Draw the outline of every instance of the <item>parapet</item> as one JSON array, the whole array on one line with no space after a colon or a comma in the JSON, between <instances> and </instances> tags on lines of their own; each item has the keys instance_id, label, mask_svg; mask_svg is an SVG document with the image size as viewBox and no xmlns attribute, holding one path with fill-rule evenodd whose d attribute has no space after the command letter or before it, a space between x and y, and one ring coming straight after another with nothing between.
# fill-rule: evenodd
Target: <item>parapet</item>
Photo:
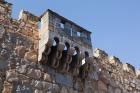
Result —
<instances>
[{"instance_id":1,"label":"parapet","mask_svg":"<svg viewBox=\"0 0 140 93\"><path fill-rule=\"evenodd\" d=\"M102 59L107 58L108 58L108 54L104 51L100 49L99 50L98 48L94 50L94 56Z\"/></svg>"},{"instance_id":2,"label":"parapet","mask_svg":"<svg viewBox=\"0 0 140 93\"><path fill-rule=\"evenodd\" d=\"M132 74L132 75L136 75L135 68L135 67L128 63L124 64L123 63L123 67L124 71L125 71Z\"/></svg>"},{"instance_id":3,"label":"parapet","mask_svg":"<svg viewBox=\"0 0 140 93\"><path fill-rule=\"evenodd\" d=\"M38 25L39 19L40 18L35 15L27 11L21 10L19 16L19 20L21 20L28 23Z\"/></svg>"},{"instance_id":4,"label":"parapet","mask_svg":"<svg viewBox=\"0 0 140 93\"><path fill-rule=\"evenodd\" d=\"M113 56L109 58L110 62L110 64L117 64L115 65L120 64L122 65L122 63L119 58L115 57L117 56Z\"/></svg>"}]
</instances>

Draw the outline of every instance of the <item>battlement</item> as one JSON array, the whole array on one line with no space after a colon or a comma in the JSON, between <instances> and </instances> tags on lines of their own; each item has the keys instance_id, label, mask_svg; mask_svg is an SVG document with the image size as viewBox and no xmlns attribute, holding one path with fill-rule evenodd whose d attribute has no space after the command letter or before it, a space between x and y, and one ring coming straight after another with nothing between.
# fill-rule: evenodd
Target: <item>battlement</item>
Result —
<instances>
[{"instance_id":1,"label":"battlement","mask_svg":"<svg viewBox=\"0 0 140 93\"><path fill-rule=\"evenodd\" d=\"M103 58L107 58L108 56L108 54L104 51L100 49L96 48L98 49L95 49L94 56L96 57Z\"/></svg>"},{"instance_id":2,"label":"battlement","mask_svg":"<svg viewBox=\"0 0 140 93\"><path fill-rule=\"evenodd\" d=\"M20 14L19 15L19 20L21 20L25 22L29 22L27 23L38 25L39 19L40 18L31 13L27 11L21 10Z\"/></svg>"}]
</instances>

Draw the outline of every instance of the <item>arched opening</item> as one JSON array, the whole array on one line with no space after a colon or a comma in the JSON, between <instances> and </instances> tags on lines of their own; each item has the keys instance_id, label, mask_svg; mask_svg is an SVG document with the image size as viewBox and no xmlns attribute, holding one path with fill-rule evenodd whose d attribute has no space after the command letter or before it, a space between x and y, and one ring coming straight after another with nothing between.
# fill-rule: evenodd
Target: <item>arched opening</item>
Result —
<instances>
[{"instance_id":1,"label":"arched opening","mask_svg":"<svg viewBox=\"0 0 140 93\"><path fill-rule=\"evenodd\" d=\"M89 55L89 54L86 50L84 54L85 56L83 60L82 59L82 64L83 66L86 62L85 63L87 57L88 59Z\"/></svg>"},{"instance_id":2,"label":"arched opening","mask_svg":"<svg viewBox=\"0 0 140 93\"><path fill-rule=\"evenodd\" d=\"M65 46L63 51L62 54L62 62L63 60L64 59L65 59L67 55L68 51L70 47L70 44L67 42L65 42Z\"/></svg>"},{"instance_id":3,"label":"arched opening","mask_svg":"<svg viewBox=\"0 0 140 93\"><path fill-rule=\"evenodd\" d=\"M63 69L63 64L64 66L67 61L68 61L67 58L68 51L70 47L70 44L67 42L65 42L65 46L63 51L62 52L62 56L60 64L60 68Z\"/></svg>"},{"instance_id":4,"label":"arched opening","mask_svg":"<svg viewBox=\"0 0 140 93\"><path fill-rule=\"evenodd\" d=\"M57 47L59 43L59 38L55 37L54 36L53 45L51 47L51 51L49 55L48 56L48 61L49 59L48 63L50 66L53 58L54 60L54 54L56 53Z\"/></svg>"},{"instance_id":5,"label":"arched opening","mask_svg":"<svg viewBox=\"0 0 140 93\"><path fill-rule=\"evenodd\" d=\"M85 58L89 57L89 54L86 50L85 53Z\"/></svg>"},{"instance_id":6,"label":"arched opening","mask_svg":"<svg viewBox=\"0 0 140 93\"><path fill-rule=\"evenodd\" d=\"M64 50L68 50L70 48L70 44L67 42L65 42L65 46Z\"/></svg>"},{"instance_id":7,"label":"arched opening","mask_svg":"<svg viewBox=\"0 0 140 93\"><path fill-rule=\"evenodd\" d=\"M59 39L56 37L54 37L53 44L53 46L57 46L59 42Z\"/></svg>"},{"instance_id":8,"label":"arched opening","mask_svg":"<svg viewBox=\"0 0 140 93\"><path fill-rule=\"evenodd\" d=\"M78 57L80 53L80 51L78 47L77 46L73 48L75 48L75 51L72 57L72 61L70 65L70 69L74 70L78 65L79 63L79 57Z\"/></svg>"},{"instance_id":9,"label":"arched opening","mask_svg":"<svg viewBox=\"0 0 140 93\"><path fill-rule=\"evenodd\" d=\"M73 56L75 56L79 54L80 52L79 48L77 46L73 48L75 48L75 50Z\"/></svg>"},{"instance_id":10,"label":"arched opening","mask_svg":"<svg viewBox=\"0 0 140 93\"><path fill-rule=\"evenodd\" d=\"M80 77L85 78L88 76L88 73L86 68L90 69L89 68L90 66L91 65L86 63L86 59L89 57L89 53L86 51L85 50L84 55L85 56L82 60L82 64L80 68L80 72L79 75Z\"/></svg>"}]
</instances>

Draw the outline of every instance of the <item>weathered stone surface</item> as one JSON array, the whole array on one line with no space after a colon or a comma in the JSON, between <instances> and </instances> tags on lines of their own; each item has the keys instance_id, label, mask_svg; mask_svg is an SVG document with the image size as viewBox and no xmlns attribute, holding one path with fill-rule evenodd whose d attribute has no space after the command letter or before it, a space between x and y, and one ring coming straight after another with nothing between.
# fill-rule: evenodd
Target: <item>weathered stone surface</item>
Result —
<instances>
[{"instance_id":1,"label":"weathered stone surface","mask_svg":"<svg viewBox=\"0 0 140 93\"><path fill-rule=\"evenodd\" d=\"M104 85L106 84L101 81L98 81L98 90L100 90L106 92L107 92L108 88L107 90L107 85Z\"/></svg>"},{"instance_id":2,"label":"weathered stone surface","mask_svg":"<svg viewBox=\"0 0 140 93\"><path fill-rule=\"evenodd\" d=\"M34 92L35 93L43 93L43 91L41 90L36 89Z\"/></svg>"},{"instance_id":3,"label":"weathered stone surface","mask_svg":"<svg viewBox=\"0 0 140 93\"><path fill-rule=\"evenodd\" d=\"M23 58L26 52L26 48L23 46L17 46L15 49L16 52L18 56L21 56L19 57Z\"/></svg>"},{"instance_id":4,"label":"weathered stone surface","mask_svg":"<svg viewBox=\"0 0 140 93\"><path fill-rule=\"evenodd\" d=\"M12 70L10 70L6 72L6 80L10 82L18 81L18 79L16 71Z\"/></svg>"},{"instance_id":5,"label":"weathered stone surface","mask_svg":"<svg viewBox=\"0 0 140 93\"><path fill-rule=\"evenodd\" d=\"M27 75L30 77L37 79L41 78L42 74L40 70L36 69L29 69Z\"/></svg>"},{"instance_id":6,"label":"weathered stone surface","mask_svg":"<svg viewBox=\"0 0 140 93\"><path fill-rule=\"evenodd\" d=\"M114 88L111 86L108 87L108 92L110 93L114 93Z\"/></svg>"},{"instance_id":7,"label":"weathered stone surface","mask_svg":"<svg viewBox=\"0 0 140 93\"><path fill-rule=\"evenodd\" d=\"M60 93L69 93L67 88L66 87L62 87Z\"/></svg>"},{"instance_id":8,"label":"weathered stone surface","mask_svg":"<svg viewBox=\"0 0 140 93\"><path fill-rule=\"evenodd\" d=\"M56 84L53 84L52 93L60 93L60 86ZM51 91L51 90L50 89L50 91Z\"/></svg>"},{"instance_id":9,"label":"weathered stone surface","mask_svg":"<svg viewBox=\"0 0 140 93\"><path fill-rule=\"evenodd\" d=\"M37 62L37 52L33 50L32 50L28 52L27 52L24 57L24 59L30 62Z\"/></svg>"},{"instance_id":10,"label":"weathered stone surface","mask_svg":"<svg viewBox=\"0 0 140 93\"><path fill-rule=\"evenodd\" d=\"M140 71L135 71L135 67L128 63L124 64L115 56L111 57L104 51L96 48L93 56L93 50L90 35L91 33L83 28L72 22L68 20L56 13L50 10L46 11L43 15L39 17L27 11L23 10L20 13L19 20L14 19L11 17L12 9L12 5L4 0L0 0L0 93L140 93ZM38 24L41 23L41 27L39 29Z\"/></svg>"},{"instance_id":11,"label":"weathered stone surface","mask_svg":"<svg viewBox=\"0 0 140 93\"><path fill-rule=\"evenodd\" d=\"M73 86L73 82L71 77L69 75L65 75L57 73L55 75L55 80L57 83L65 85L71 87Z\"/></svg>"},{"instance_id":12,"label":"weathered stone surface","mask_svg":"<svg viewBox=\"0 0 140 93\"><path fill-rule=\"evenodd\" d=\"M14 84L14 86L12 92L13 93L33 93L33 90L31 86L27 84L27 85Z\"/></svg>"},{"instance_id":13,"label":"weathered stone surface","mask_svg":"<svg viewBox=\"0 0 140 93\"><path fill-rule=\"evenodd\" d=\"M52 76L51 78L50 74L46 73L44 73L44 80L50 82L52 82Z\"/></svg>"},{"instance_id":14,"label":"weathered stone surface","mask_svg":"<svg viewBox=\"0 0 140 93\"><path fill-rule=\"evenodd\" d=\"M2 92L3 93L11 93L12 92L12 88L13 88L12 84L9 83L5 81L4 84L4 88Z\"/></svg>"},{"instance_id":15,"label":"weathered stone surface","mask_svg":"<svg viewBox=\"0 0 140 93\"><path fill-rule=\"evenodd\" d=\"M114 90L116 91L113 93L123 93L120 91L122 90L118 88Z\"/></svg>"},{"instance_id":16,"label":"weathered stone surface","mask_svg":"<svg viewBox=\"0 0 140 93\"><path fill-rule=\"evenodd\" d=\"M22 74L24 74L28 71L27 70L28 65L24 64L26 65L22 65L18 67L17 66L17 71Z\"/></svg>"}]
</instances>

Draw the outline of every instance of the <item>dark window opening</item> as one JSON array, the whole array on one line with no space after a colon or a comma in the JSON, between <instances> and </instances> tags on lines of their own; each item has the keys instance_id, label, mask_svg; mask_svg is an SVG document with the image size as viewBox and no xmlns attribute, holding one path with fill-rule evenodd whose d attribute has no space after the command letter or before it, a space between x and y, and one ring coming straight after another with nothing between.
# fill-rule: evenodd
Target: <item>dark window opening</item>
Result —
<instances>
[{"instance_id":1,"label":"dark window opening","mask_svg":"<svg viewBox=\"0 0 140 93\"><path fill-rule=\"evenodd\" d=\"M65 21L62 20L60 23L60 28L63 29L65 28Z\"/></svg>"},{"instance_id":2,"label":"dark window opening","mask_svg":"<svg viewBox=\"0 0 140 93\"><path fill-rule=\"evenodd\" d=\"M75 51L73 55L76 55L80 53L80 51L78 47L75 47Z\"/></svg>"},{"instance_id":3,"label":"dark window opening","mask_svg":"<svg viewBox=\"0 0 140 93\"><path fill-rule=\"evenodd\" d=\"M66 41L64 50L68 50L70 46L68 42L67 43Z\"/></svg>"},{"instance_id":4,"label":"dark window opening","mask_svg":"<svg viewBox=\"0 0 140 93\"><path fill-rule=\"evenodd\" d=\"M80 37L81 35L81 33L79 32L77 32L77 36Z\"/></svg>"},{"instance_id":5,"label":"dark window opening","mask_svg":"<svg viewBox=\"0 0 140 93\"><path fill-rule=\"evenodd\" d=\"M53 46L54 46L58 45L59 41L60 40L56 37L55 37L53 42Z\"/></svg>"},{"instance_id":6,"label":"dark window opening","mask_svg":"<svg viewBox=\"0 0 140 93\"><path fill-rule=\"evenodd\" d=\"M89 57L89 54L86 50L85 54L85 58Z\"/></svg>"}]
</instances>

